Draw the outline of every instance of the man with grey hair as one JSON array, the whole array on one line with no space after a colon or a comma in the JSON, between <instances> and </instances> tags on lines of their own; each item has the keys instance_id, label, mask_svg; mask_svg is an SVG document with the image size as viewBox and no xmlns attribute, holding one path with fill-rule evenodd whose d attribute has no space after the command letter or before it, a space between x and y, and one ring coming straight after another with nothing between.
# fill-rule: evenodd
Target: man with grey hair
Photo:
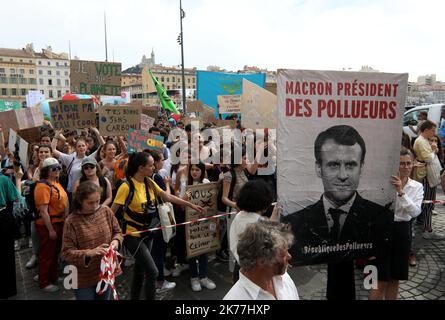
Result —
<instances>
[{"instance_id":1,"label":"man with grey hair","mask_svg":"<svg viewBox=\"0 0 445 320\"><path fill-rule=\"evenodd\" d=\"M240 268L239 279L223 299L226 300L299 300L297 289L293 281L287 271L291 257L288 250L293 241L293 236L289 226L278 222L266 220L262 220L247 226L245 231L241 235L237 246Z\"/></svg>"}]
</instances>

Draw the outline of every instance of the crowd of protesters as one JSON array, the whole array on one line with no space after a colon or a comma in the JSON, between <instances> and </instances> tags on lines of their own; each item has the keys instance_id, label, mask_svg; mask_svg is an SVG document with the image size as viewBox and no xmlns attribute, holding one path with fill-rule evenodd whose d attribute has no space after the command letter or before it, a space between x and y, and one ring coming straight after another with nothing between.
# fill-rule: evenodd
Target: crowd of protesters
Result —
<instances>
[{"instance_id":1,"label":"crowd of protesters","mask_svg":"<svg viewBox=\"0 0 445 320\"><path fill-rule=\"evenodd\" d=\"M217 284L208 277L209 260L208 253L187 260L185 227L177 228L176 236L167 244L163 239L162 232L138 233L154 226L159 218L156 206L163 201L173 203L176 223L185 222L185 208L189 207L203 214L205 209L189 202L188 186L216 182L218 186L218 212L240 211L236 217L218 219L221 248L216 254L217 259L230 263L234 281L243 280L226 298L239 298L242 286L258 285L264 290L257 294L266 298L285 298L285 293L273 291L273 284L278 285L276 275L286 275L285 288L289 298L298 299L298 292L286 272L289 258L286 252L293 239L279 222L278 206L272 207L277 198L276 184L275 145L268 143L268 131L259 134L245 132L244 141L232 141L228 163L223 161L226 155L218 142L202 134L192 135L191 131L200 129L171 120L162 110L150 133L164 137L163 150L149 150L128 154L126 137L101 136L97 128L73 131L53 130L49 121L42 127L40 141L30 147L29 163L22 163L17 154L10 151L0 128L2 171L0 175L0 236L5 247L6 263L1 264L0 276L3 283L0 298L7 298L16 294L14 250L20 250L20 239L25 238L25 246L33 247L33 255L26 265L29 270L38 267L35 279L44 292L55 292L59 290L58 280L61 263L75 265L79 270L79 282L75 294L77 299L110 299L110 290L99 297L94 289L99 279L101 258L111 246L125 256L128 261L135 260L131 288L131 299L154 299L156 294L176 288L175 282L166 280L167 276L177 277L189 268L191 291L214 290ZM370 299L397 299L398 281L407 279L408 263L415 265L415 256L411 247L412 222L417 216L417 222L424 225L424 237L428 239L443 239L440 234L432 232L432 219L433 205L421 204L422 200L435 200L436 187L429 184L425 166L437 156L443 165L443 150L436 134L437 125L426 119L418 127L419 135L415 142L405 137L402 143L405 147L400 155L400 174L391 180L397 194L393 234L395 240L391 249L396 258L372 257L368 263L377 265L382 276L379 280L380 288L370 293ZM250 134L257 141L255 153L273 160L272 170L266 175L259 174L263 161L249 161L244 142ZM260 246L256 234L269 241L278 241L268 253L274 264L259 258L260 250L247 252ZM185 141L172 134L172 130L184 128L188 136ZM167 268L166 257L169 250L173 258L173 268ZM197 146L198 160L191 150L195 141ZM213 123L207 123L201 130L217 127ZM256 283L254 279L268 284L269 290ZM28 210L18 210L26 199ZM180 144L189 146L186 153L181 152ZM279 273L275 272L278 263L281 269ZM264 233L268 227L272 234ZM173 156L181 161L173 161Z\"/></svg>"}]
</instances>

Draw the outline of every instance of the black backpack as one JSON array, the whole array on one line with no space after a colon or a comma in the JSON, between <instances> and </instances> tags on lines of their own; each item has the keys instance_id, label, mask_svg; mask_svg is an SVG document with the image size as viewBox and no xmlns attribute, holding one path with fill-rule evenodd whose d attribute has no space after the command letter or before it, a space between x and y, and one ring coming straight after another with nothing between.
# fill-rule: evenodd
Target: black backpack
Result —
<instances>
[{"instance_id":1,"label":"black backpack","mask_svg":"<svg viewBox=\"0 0 445 320\"><path fill-rule=\"evenodd\" d=\"M223 191L224 179L223 179L219 181L218 182L217 188L218 186L217 206L218 212L223 212L225 213L227 209L227 205L223 203L222 199L223 193ZM232 177L228 196L229 199L232 200L234 188L236 183L237 176L235 170L231 167L230 172Z\"/></svg>"},{"instance_id":2,"label":"black backpack","mask_svg":"<svg viewBox=\"0 0 445 320\"><path fill-rule=\"evenodd\" d=\"M38 208L36 207L34 193L35 193L35 189L38 183L42 183L45 184L50 187L50 200L52 197L53 188L55 188L58 192L60 196L60 193L57 187L53 185L51 185L48 181L44 180L37 180L39 181L34 181L28 184L28 188L26 188L23 192L26 202L28 206L28 211L27 215L32 219L30 220L35 220L39 218L40 216Z\"/></svg>"}]
</instances>

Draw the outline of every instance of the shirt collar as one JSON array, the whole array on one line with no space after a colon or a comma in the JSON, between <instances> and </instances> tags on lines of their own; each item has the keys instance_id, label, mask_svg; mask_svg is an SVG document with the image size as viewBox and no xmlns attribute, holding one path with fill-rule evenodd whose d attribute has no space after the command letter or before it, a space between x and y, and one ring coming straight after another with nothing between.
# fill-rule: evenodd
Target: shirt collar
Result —
<instances>
[{"instance_id":1,"label":"shirt collar","mask_svg":"<svg viewBox=\"0 0 445 320\"><path fill-rule=\"evenodd\" d=\"M348 214L356 198L357 194L358 193L354 193L354 196L345 204L339 207L335 207L337 206L328 199L328 198L323 195L323 203L326 215L327 213L328 215L329 209L339 209L344 211Z\"/></svg>"},{"instance_id":2,"label":"shirt collar","mask_svg":"<svg viewBox=\"0 0 445 320\"><path fill-rule=\"evenodd\" d=\"M254 300L258 300L259 295L268 295L273 299L275 300L275 297L268 292L264 290L260 287L254 283L248 278L240 271L239 274L239 280L244 288L247 292L250 297ZM282 277L277 276L273 277L273 281L275 289L277 288L276 283L278 279L278 277L280 281Z\"/></svg>"}]
</instances>

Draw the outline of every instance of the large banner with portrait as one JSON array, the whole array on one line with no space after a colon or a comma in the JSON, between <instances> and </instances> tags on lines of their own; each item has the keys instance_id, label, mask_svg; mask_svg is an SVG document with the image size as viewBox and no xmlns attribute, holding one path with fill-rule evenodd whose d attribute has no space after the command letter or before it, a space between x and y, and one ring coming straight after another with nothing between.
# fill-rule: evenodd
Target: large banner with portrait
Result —
<instances>
[{"instance_id":1,"label":"large banner with portrait","mask_svg":"<svg viewBox=\"0 0 445 320\"><path fill-rule=\"evenodd\" d=\"M390 182L390 177L398 172L402 125L408 74L366 73L290 70L278 70L278 130L277 134L278 154L278 190L279 200L283 207L283 221L290 223L296 240L290 251L294 265L306 265L341 261L384 253L388 246L388 238L393 218L392 210L396 193Z\"/></svg>"}]
</instances>

